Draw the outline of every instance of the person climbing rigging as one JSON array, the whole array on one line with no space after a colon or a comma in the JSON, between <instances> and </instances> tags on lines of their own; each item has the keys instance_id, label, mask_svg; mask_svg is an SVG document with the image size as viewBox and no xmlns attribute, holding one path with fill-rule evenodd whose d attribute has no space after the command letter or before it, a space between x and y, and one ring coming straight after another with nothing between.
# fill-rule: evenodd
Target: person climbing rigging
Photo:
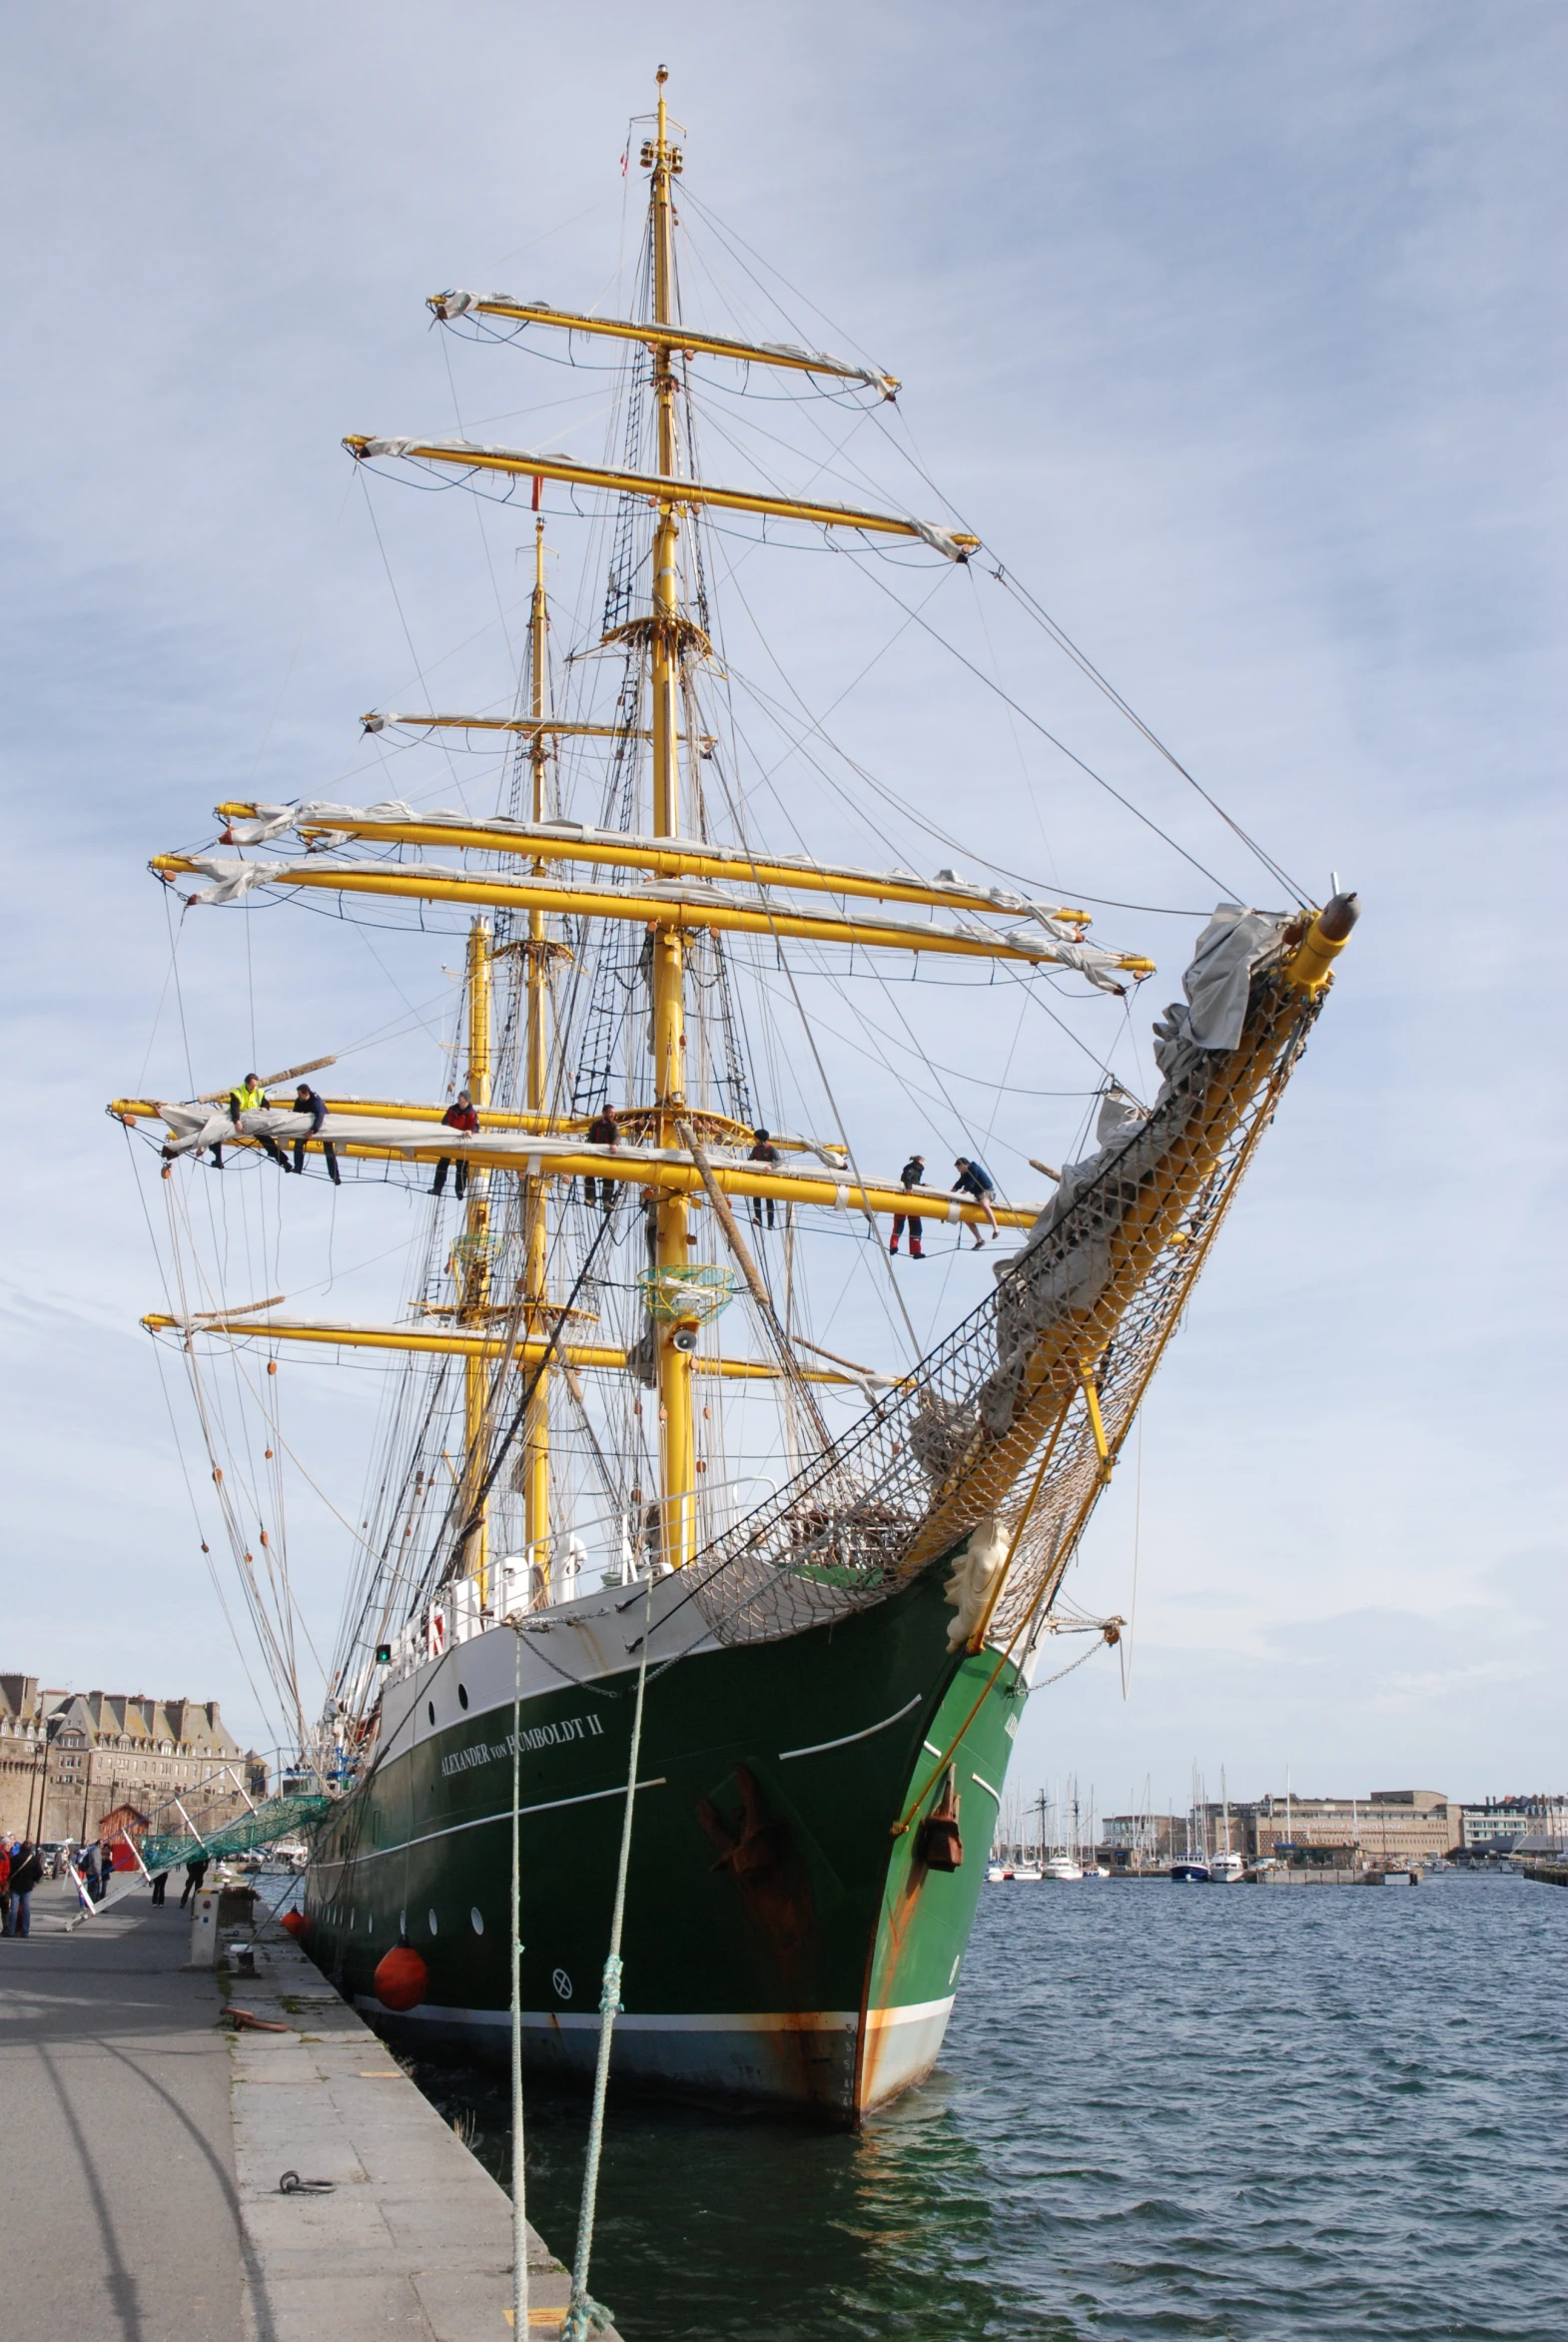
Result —
<instances>
[{"instance_id":1,"label":"person climbing rigging","mask_svg":"<svg viewBox=\"0 0 1568 2342\"><path fill-rule=\"evenodd\" d=\"M769 1167L776 1167L779 1161L778 1150L771 1144L770 1133L764 1128L757 1128L753 1134L754 1142L746 1161ZM763 1206L766 1202L766 1224L769 1229L775 1228L775 1198L752 1195L751 1200L751 1219L760 1230L763 1224Z\"/></svg>"},{"instance_id":2,"label":"person climbing rigging","mask_svg":"<svg viewBox=\"0 0 1568 2342\"><path fill-rule=\"evenodd\" d=\"M913 1211L895 1214L889 1252L896 1255L907 1220L910 1239L910 1258L923 1259L921 1215ZM900 1173L901 1185L912 1197L924 1179L925 1166L923 1158L916 1154L911 1157Z\"/></svg>"},{"instance_id":3,"label":"person climbing rigging","mask_svg":"<svg viewBox=\"0 0 1568 2342\"><path fill-rule=\"evenodd\" d=\"M312 1118L312 1131L296 1139L293 1148L293 1171L303 1176L305 1155L310 1139L320 1134L328 1112L325 1102L308 1084L301 1082L298 1087L294 1107L295 1114L308 1115ZM334 1185L340 1185L341 1181L335 1149L331 1140L323 1140L321 1144L329 1175Z\"/></svg>"},{"instance_id":4,"label":"person climbing rigging","mask_svg":"<svg viewBox=\"0 0 1568 2342\"><path fill-rule=\"evenodd\" d=\"M614 1108L605 1105L589 1125L586 1136L589 1145L618 1148L621 1135ZM599 1178L589 1175L583 1181L584 1200L591 1206L597 1201L606 1214L614 1208L616 1182L606 1178Z\"/></svg>"},{"instance_id":5,"label":"person climbing rigging","mask_svg":"<svg viewBox=\"0 0 1568 2342\"><path fill-rule=\"evenodd\" d=\"M270 1111L271 1103L254 1070L230 1093L227 1102L230 1119L237 1133L240 1131L242 1116L248 1113ZM287 1173L290 1168L288 1161L271 1134L259 1133L255 1135L263 1151ZM221 1150L214 1148L214 1157L221 1163Z\"/></svg>"},{"instance_id":6,"label":"person climbing rigging","mask_svg":"<svg viewBox=\"0 0 1568 2342\"><path fill-rule=\"evenodd\" d=\"M461 1090L453 1104L441 1118L442 1125L470 1136L478 1131L479 1120L467 1090ZM438 1160L431 1191L432 1196L442 1194L452 1158L444 1156ZM458 1201L464 1197L467 1185L468 1168L466 1159L458 1158L453 1190Z\"/></svg>"},{"instance_id":7,"label":"person climbing rigging","mask_svg":"<svg viewBox=\"0 0 1568 2342\"><path fill-rule=\"evenodd\" d=\"M983 1165L972 1159L960 1157L955 1160L955 1167L960 1175L955 1182L953 1192L970 1196L980 1203L990 1223L993 1241L998 1240L1000 1232L992 1200L995 1193L995 1182ZM983 1242L978 1227L974 1230L974 1248L983 1249Z\"/></svg>"}]
</instances>

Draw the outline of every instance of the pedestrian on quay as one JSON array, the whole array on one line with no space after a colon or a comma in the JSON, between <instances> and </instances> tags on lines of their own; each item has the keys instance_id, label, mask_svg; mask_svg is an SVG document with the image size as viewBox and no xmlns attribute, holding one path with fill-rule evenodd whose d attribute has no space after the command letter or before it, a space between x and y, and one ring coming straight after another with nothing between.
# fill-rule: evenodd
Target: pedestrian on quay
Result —
<instances>
[{"instance_id":1,"label":"pedestrian on quay","mask_svg":"<svg viewBox=\"0 0 1568 2342\"><path fill-rule=\"evenodd\" d=\"M164 1906L168 1881L168 1871L160 1870L153 1880L151 1901L154 1908L158 1908Z\"/></svg>"},{"instance_id":2,"label":"pedestrian on quay","mask_svg":"<svg viewBox=\"0 0 1568 2342\"><path fill-rule=\"evenodd\" d=\"M296 1174L303 1175L306 1150L311 1139L319 1137L328 1112L325 1102L306 1082L298 1085L294 1108L295 1113L312 1117L311 1131L295 1140L293 1147L293 1170ZM342 1185L335 1149L331 1141L323 1140L321 1145L329 1175L334 1186Z\"/></svg>"},{"instance_id":3,"label":"pedestrian on quay","mask_svg":"<svg viewBox=\"0 0 1568 2342\"><path fill-rule=\"evenodd\" d=\"M958 1157L954 1166L959 1174L954 1186L954 1192L971 1197L979 1202L990 1223L993 1241L998 1240L1000 1232L992 1200L995 1193L995 1182L983 1165L972 1159ZM974 1234L974 1249L984 1248L978 1227Z\"/></svg>"},{"instance_id":4,"label":"pedestrian on quay","mask_svg":"<svg viewBox=\"0 0 1568 2342\"><path fill-rule=\"evenodd\" d=\"M92 1841L84 1849L81 1868L89 1900L95 1903L101 1899L102 1890L100 1849L97 1841Z\"/></svg>"},{"instance_id":5,"label":"pedestrian on quay","mask_svg":"<svg viewBox=\"0 0 1568 2342\"><path fill-rule=\"evenodd\" d=\"M9 1918L11 1903L10 1875L11 1869L11 1856L9 1840L0 1834L0 1937L9 1932Z\"/></svg>"},{"instance_id":6,"label":"pedestrian on quay","mask_svg":"<svg viewBox=\"0 0 1568 2342\"><path fill-rule=\"evenodd\" d=\"M464 1090L459 1092L456 1100L441 1118L442 1125L470 1136L479 1130L479 1119L468 1092ZM437 1196L442 1194L452 1158L443 1156L437 1163L431 1193ZM468 1166L465 1159L458 1158L453 1190L458 1201L465 1196L468 1178Z\"/></svg>"},{"instance_id":7,"label":"pedestrian on quay","mask_svg":"<svg viewBox=\"0 0 1568 2342\"><path fill-rule=\"evenodd\" d=\"M30 1843L23 1843L11 1865L9 1876L9 1909L6 1922L6 1933L13 1938L28 1938L30 1934L30 1913L31 1895L43 1877L43 1863L36 1847Z\"/></svg>"},{"instance_id":8,"label":"pedestrian on quay","mask_svg":"<svg viewBox=\"0 0 1568 2342\"><path fill-rule=\"evenodd\" d=\"M895 1214L889 1252L896 1255L907 1222L910 1240L910 1258L923 1259L922 1240L922 1218L917 1212ZM924 1159L915 1153L907 1162L900 1174L901 1183L906 1193L912 1196L924 1180L925 1168Z\"/></svg>"},{"instance_id":9,"label":"pedestrian on quay","mask_svg":"<svg viewBox=\"0 0 1568 2342\"><path fill-rule=\"evenodd\" d=\"M201 1855L186 1864L187 1877L178 1908L182 1909L201 1892L209 1866L209 1857Z\"/></svg>"}]
</instances>

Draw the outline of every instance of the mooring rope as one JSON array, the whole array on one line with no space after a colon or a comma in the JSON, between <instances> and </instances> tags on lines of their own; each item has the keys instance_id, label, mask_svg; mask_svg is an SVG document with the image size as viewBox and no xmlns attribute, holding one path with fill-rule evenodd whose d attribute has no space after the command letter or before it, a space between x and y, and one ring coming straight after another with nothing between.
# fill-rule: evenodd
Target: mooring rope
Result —
<instances>
[{"instance_id":1,"label":"mooring rope","mask_svg":"<svg viewBox=\"0 0 1568 2342\"><path fill-rule=\"evenodd\" d=\"M522 1667L522 1637L520 1617L509 1620L514 1634L514 1690L512 1732L512 1752L510 1941L512 2240L513 2258L513 2334L522 2338L529 2333L525 2202L525 2177L521 2034L520 1847L519 1842L520 1773L520 1718Z\"/></svg>"},{"instance_id":2,"label":"mooring rope","mask_svg":"<svg viewBox=\"0 0 1568 2342\"><path fill-rule=\"evenodd\" d=\"M621 1946L651 1630L651 1608L654 1577L650 1567L640 1648L636 1697L632 1721L628 1773L609 1946L603 1971L600 2002L601 2023L569 2307L561 2331L561 2342L586 2342L590 2327L602 2330L611 2324L611 2313L587 2294L587 2283L592 2247L614 2019L620 2009Z\"/></svg>"}]
</instances>

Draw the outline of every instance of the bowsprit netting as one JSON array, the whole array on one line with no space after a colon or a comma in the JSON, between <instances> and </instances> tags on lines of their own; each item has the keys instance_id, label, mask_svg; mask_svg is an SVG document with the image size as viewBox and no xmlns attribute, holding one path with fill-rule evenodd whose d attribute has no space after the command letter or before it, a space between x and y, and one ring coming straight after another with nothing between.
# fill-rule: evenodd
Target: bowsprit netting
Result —
<instances>
[{"instance_id":1,"label":"bowsprit netting","mask_svg":"<svg viewBox=\"0 0 1568 2342\"><path fill-rule=\"evenodd\" d=\"M768 1640L877 1603L986 1523L997 1523L1012 1557L990 1622L989 1639L1005 1643L1055 1594L1216 1230L1303 1047L1321 1002L1284 981L1282 918L1273 944L1255 956L1240 1039L1232 1050L1205 1049L1176 1033L1160 1051L1166 1081L1153 1112L1064 1175L1063 1191L986 1301L864 1425L698 1557L696 1598L719 1641Z\"/></svg>"}]
</instances>

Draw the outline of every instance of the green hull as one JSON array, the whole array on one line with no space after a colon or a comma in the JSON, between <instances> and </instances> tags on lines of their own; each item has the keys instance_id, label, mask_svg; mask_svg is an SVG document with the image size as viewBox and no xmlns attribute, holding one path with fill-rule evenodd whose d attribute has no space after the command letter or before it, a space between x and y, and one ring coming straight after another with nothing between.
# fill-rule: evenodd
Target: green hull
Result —
<instances>
[{"instance_id":1,"label":"green hull","mask_svg":"<svg viewBox=\"0 0 1568 2342\"><path fill-rule=\"evenodd\" d=\"M881 1606L779 1641L694 1650L649 1674L612 2071L642 2086L785 2103L851 2123L928 2071L942 2046L1026 1689L1011 1662L949 1653L940 1572L931 1571ZM389 1752L320 1839L306 1890L313 1954L383 2029L411 2041L445 2041L502 2058L508 2053L512 1635L502 1628L461 1643L406 1684ZM591 1682L528 1691L521 1706L521 1917L525 2053L530 2065L590 2071L622 1816L634 1678L628 1664ZM955 1871L928 1866L920 1825L942 1798L938 1758L962 1732L955 1758L963 1859ZM397 2016L380 2006L373 1982L379 1959L401 1940L418 1952L428 1974L419 2005Z\"/></svg>"}]
</instances>

